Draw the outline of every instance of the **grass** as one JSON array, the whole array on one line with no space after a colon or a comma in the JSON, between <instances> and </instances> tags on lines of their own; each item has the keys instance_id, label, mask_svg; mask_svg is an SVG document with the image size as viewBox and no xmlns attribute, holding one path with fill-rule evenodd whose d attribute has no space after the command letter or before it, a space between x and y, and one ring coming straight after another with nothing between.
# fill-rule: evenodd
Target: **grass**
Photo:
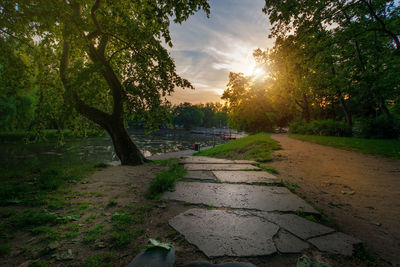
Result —
<instances>
[{"instance_id":1,"label":"grass","mask_svg":"<svg viewBox=\"0 0 400 267\"><path fill-rule=\"evenodd\" d=\"M24 166L4 166L0 167L0 206L5 206L11 204L24 204L28 206L40 206L47 203L50 195L62 188L64 184L78 181L96 169L92 164L70 163L65 163L63 164L54 164L46 166L41 166L34 164L28 164ZM49 209L57 209L62 207L64 203L55 201L50 203Z\"/></svg>"},{"instance_id":2,"label":"grass","mask_svg":"<svg viewBox=\"0 0 400 267\"><path fill-rule=\"evenodd\" d=\"M350 137L317 136L311 135L307 135L291 134L290 137L296 139L333 147L346 150L358 152L365 154L369 154L400 159L400 140L367 139Z\"/></svg>"},{"instance_id":3,"label":"grass","mask_svg":"<svg viewBox=\"0 0 400 267\"><path fill-rule=\"evenodd\" d=\"M270 138L270 134L264 133L258 133L260 134L250 135L246 137L230 141L226 143L207 150L201 151L194 154L194 155L199 156L207 156L214 157L231 159L235 159L254 160L260 162L267 162L272 160L271 153L275 150L277 150L281 148L278 142Z\"/></svg>"},{"instance_id":4,"label":"grass","mask_svg":"<svg viewBox=\"0 0 400 267\"><path fill-rule=\"evenodd\" d=\"M186 171L183 166L176 163L174 163L170 165L169 169L158 173L154 179L150 181L148 196L151 199L156 199L160 197L162 193L168 190L173 188L175 184L178 179L182 178Z\"/></svg>"}]
</instances>

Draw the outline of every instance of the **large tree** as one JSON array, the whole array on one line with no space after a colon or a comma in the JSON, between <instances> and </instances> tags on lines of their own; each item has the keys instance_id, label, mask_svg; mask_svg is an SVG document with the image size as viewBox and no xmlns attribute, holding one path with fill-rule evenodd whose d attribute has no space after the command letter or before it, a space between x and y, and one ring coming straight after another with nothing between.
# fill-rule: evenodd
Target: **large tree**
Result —
<instances>
[{"instance_id":1,"label":"large tree","mask_svg":"<svg viewBox=\"0 0 400 267\"><path fill-rule=\"evenodd\" d=\"M31 0L0 1L0 29L2 38L13 38L31 45L33 40L46 48L59 62L57 71L63 86L63 96L66 110L71 107L86 118L104 128L111 136L116 153L123 165L134 165L141 164L146 160L140 151L132 141L125 127L125 117L132 114L146 120L151 124L160 121L156 118L162 111L161 105L166 101L165 96L173 92L175 87L192 88L190 82L180 77L176 72L175 65L164 45L172 46L169 30L170 20L180 24L201 8L209 15L209 6L206 0L138 0L134 1L126 0L115 1L107 0L55 0L51 1Z\"/></svg>"}]
</instances>

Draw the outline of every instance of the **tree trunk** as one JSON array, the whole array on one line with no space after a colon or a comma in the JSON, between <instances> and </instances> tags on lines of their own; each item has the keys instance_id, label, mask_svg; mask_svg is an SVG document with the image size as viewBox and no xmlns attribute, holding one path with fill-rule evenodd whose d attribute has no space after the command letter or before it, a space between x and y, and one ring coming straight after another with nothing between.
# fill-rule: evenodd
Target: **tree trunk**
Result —
<instances>
[{"instance_id":1,"label":"tree trunk","mask_svg":"<svg viewBox=\"0 0 400 267\"><path fill-rule=\"evenodd\" d=\"M303 117L306 121L308 124L310 121L310 113L308 100L306 94L303 93Z\"/></svg>"},{"instance_id":2,"label":"tree trunk","mask_svg":"<svg viewBox=\"0 0 400 267\"><path fill-rule=\"evenodd\" d=\"M351 112L350 112L344 99L341 94L340 92L339 94L339 100L341 104L343 112L344 112L346 123L348 126L352 127L352 119Z\"/></svg>"},{"instance_id":3,"label":"tree trunk","mask_svg":"<svg viewBox=\"0 0 400 267\"><path fill-rule=\"evenodd\" d=\"M118 119L114 120L111 116L111 120L106 123L108 125L103 126L107 131L112 139L115 151L117 155L120 160L122 165L139 165L144 163L148 161L143 155L136 145L132 141L122 119Z\"/></svg>"}]
</instances>

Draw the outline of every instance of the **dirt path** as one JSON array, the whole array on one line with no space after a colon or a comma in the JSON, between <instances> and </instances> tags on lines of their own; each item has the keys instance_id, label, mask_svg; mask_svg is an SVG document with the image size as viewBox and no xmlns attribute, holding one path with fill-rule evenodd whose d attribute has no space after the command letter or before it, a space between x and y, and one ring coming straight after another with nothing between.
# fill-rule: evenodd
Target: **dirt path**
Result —
<instances>
[{"instance_id":1,"label":"dirt path","mask_svg":"<svg viewBox=\"0 0 400 267\"><path fill-rule=\"evenodd\" d=\"M364 241L367 248L395 266L400 266L400 160L390 159L366 155L311 143L292 139L285 135L273 135L272 138L280 142L283 149L274 153L274 160L269 165L279 170L281 178L300 186L297 190L306 200L323 209L328 218L335 220L340 231L357 237Z\"/></svg>"}]
</instances>

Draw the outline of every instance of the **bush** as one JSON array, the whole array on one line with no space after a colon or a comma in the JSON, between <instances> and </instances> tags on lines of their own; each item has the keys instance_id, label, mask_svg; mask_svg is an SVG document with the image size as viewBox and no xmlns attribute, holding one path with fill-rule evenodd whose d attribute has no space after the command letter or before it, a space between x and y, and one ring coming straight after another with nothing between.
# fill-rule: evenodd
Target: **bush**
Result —
<instances>
[{"instance_id":1,"label":"bush","mask_svg":"<svg viewBox=\"0 0 400 267\"><path fill-rule=\"evenodd\" d=\"M400 124L396 121L387 119L384 115L374 118L366 118L360 121L360 125L359 129L358 136L363 138L386 139L393 139L398 137L400 133Z\"/></svg>"},{"instance_id":2,"label":"bush","mask_svg":"<svg viewBox=\"0 0 400 267\"><path fill-rule=\"evenodd\" d=\"M336 136L343 137L352 135L352 131L351 127L340 121L328 120L315 120L308 123L301 121L296 121L289 124L290 133L297 134L307 134L323 136Z\"/></svg>"}]
</instances>

